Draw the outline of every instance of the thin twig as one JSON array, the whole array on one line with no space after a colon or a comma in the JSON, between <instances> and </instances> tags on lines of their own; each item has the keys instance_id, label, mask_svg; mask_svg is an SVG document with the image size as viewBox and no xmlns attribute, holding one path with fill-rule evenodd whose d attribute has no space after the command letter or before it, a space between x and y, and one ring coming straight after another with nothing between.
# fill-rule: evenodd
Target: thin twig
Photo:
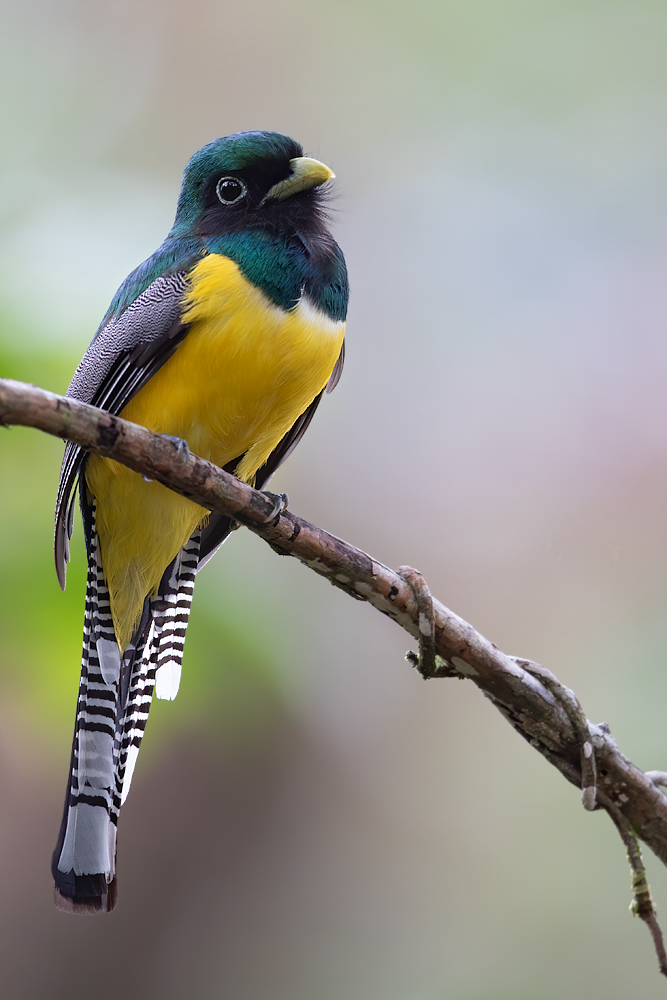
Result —
<instances>
[{"instance_id":1,"label":"thin twig","mask_svg":"<svg viewBox=\"0 0 667 1000\"><path fill-rule=\"evenodd\" d=\"M617 805L604 796L601 803L610 815L626 848L628 860L632 875L631 885L633 894L633 900L630 909L633 914L640 917L648 926L653 942L661 973L667 977L667 954L662 933L654 907L637 836L630 824Z\"/></svg>"}]
</instances>

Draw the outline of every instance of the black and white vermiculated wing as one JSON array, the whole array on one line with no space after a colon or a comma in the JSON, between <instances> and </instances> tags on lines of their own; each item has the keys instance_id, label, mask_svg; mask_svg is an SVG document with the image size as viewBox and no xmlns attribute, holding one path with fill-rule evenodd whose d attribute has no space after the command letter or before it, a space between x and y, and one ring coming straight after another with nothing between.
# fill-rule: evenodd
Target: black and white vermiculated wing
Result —
<instances>
[{"instance_id":1,"label":"black and white vermiculated wing","mask_svg":"<svg viewBox=\"0 0 667 1000\"><path fill-rule=\"evenodd\" d=\"M180 320L182 297L187 288L187 270L183 269L159 276L119 316L111 318L98 332L76 370L67 393L70 397L102 408L117 415L174 352L187 332L187 327ZM56 509L55 538L55 563L60 584L64 589L73 517L73 489L88 454L77 445L69 443L66 447L61 470Z\"/></svg>"}]
</instances>

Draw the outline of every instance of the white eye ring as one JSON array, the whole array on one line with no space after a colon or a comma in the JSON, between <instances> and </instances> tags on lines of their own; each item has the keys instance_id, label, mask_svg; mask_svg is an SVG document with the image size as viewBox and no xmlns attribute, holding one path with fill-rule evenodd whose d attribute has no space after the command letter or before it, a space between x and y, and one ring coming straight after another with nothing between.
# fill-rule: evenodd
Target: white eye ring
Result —
<instances>
[{"instance_id":1,"label":"white eye ring","mask_svg":"<svg viewBox=\"0 0 667 1000\"><path fill-rule=\"evenodd\" d=\"M245 184L240 178L232 176L223 176L218 180L216 187L216 194L219 200L222 204L227 206L235 204L243 198L247 192L247 188ZM222 189L227 182L232 182L240 188L240 192L234 197L230 199L223 196Z\"/></svg>"}]
</instances>

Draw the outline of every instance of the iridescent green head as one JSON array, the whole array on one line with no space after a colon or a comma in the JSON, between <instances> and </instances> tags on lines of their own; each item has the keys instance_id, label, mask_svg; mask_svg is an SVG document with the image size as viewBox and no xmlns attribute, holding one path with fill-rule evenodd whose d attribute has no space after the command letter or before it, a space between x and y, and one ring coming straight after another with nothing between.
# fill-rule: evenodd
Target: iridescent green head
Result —
<instances>
[{"instance_id":1,"label":"iridescent green head","mask_svg":"<svg viewBox=\"0 0 667 1000\"><path fill-rule=\"evenodd\" d=\"M286 309L293 307L303 295L333 319L345 319L348 297L347 273L342 253L329 232L323 205L323 186L335 175L321 162L302 156L302 147L295 140L275 132L253 131L231 135L211 142L194 154L185 168L174 224L162 246L127 278L113 300L105 320L122 312L150 283L167 270L187 269L205 253L218 253L235 261L247 278L275 304Z\"/></svg>"},{"instance_id":2,"label":"iridescent green head","mask_svg":"<svg viewBox=\"0 0 667 1000\"><path fill-rule=\"evenodd\" d=\"M331 170L319 161L304 157L301 145L289 137L274 132L250 131L227 136L209 143L192 156L185 169L172 236L213 236L241 230L272 229L287 216L301 217L309 212L307 206L315 208L315 190L334 176ZM289 207L283 203L290 199Z\"/></svg>"}]
</instances>

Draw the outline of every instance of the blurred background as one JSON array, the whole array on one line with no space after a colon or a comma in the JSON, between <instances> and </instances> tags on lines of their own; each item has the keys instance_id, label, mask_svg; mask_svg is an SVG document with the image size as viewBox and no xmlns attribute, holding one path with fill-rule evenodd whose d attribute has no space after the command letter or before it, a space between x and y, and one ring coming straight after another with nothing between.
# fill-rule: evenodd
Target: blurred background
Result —
<instances>
[{"instance_id":1,"label":"blurred background","mask_svg":"<svg viewBox=\"0 0 667 1000\"><path fill-rule=\"evenodd\" d=\"M407 562L421 569L437 596L507 652L538 659L578 692L590 719L608 722L623 751L644 769L667 768L667 439L667 129L667 5L653 0L246 0L241 4L212 0L5 0L0 10L2 145L0 156L0 373L62 392L123 276L156 248L171 225L184 162L205 142L237 130L268 127L294 136L338 174L333 226L350 266L351 296L345 377L274 484L290 493L292 509L394 566ZM539 757L468 682L423 682L405 662L406 636L389 621L239 530L199 578L178 700L155 705L119 833L119 906L108 917L80 920L54 910L48 864L60 821L78 682L84 575L80 526L64 596L51 565L52 511L62 447L58 440L21 428L0 432L0 872L0 989L13 1000L78 997L210 1000L528 1000L657 998L665 995L647 932L629 913L630 881L622 847L605 815L583 813L577 792ZM667 915L667 872L648 859L658 909Z\"/></svg>"}]
</instances>

